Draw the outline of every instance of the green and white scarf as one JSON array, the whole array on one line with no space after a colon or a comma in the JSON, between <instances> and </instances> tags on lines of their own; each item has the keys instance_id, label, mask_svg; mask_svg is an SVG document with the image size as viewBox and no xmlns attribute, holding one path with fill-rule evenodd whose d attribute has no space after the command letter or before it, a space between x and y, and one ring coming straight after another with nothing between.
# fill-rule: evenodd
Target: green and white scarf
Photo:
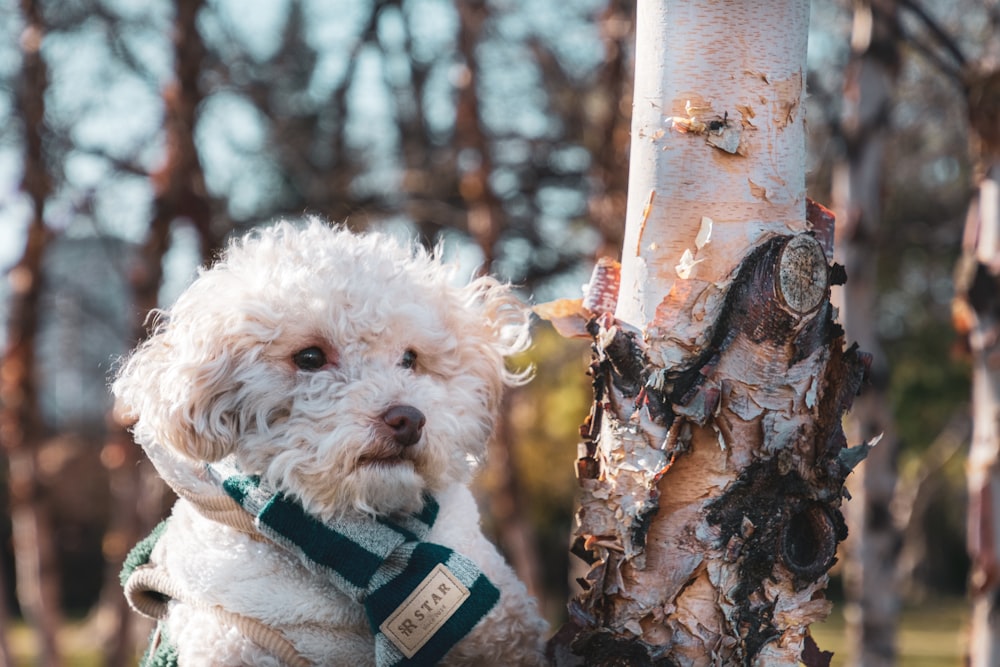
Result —
<instances>
[{"instance_id":1,"label":"green and white scarf","mask_svg":"<svg viewBox=\"0 0 1000 667\"><path fill-rule=\"evenodd\" d=\"M311 570L327 577L340 590L364 606L375 637L376 662L379 667L434 665L494 607L501 593L470 559L442 545L423 541L436 520L439 506L429 494L421 512L395 520L358 518L325 523L309 515L298 503L263 485L258 477L244 475L235 470L213 464L211 474L233 500L253 516L258 532L296 555Z\"/></svg>"}]
</instances>

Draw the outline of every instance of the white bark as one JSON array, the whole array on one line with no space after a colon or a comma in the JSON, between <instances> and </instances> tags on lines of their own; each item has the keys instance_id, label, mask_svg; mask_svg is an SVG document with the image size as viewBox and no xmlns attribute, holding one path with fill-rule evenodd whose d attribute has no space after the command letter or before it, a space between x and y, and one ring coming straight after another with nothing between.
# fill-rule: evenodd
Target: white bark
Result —
<instances>
[{"instance_id":1,"label":"white bark","mask_svg":"<svg viewBox=\"0 0 1000 667\"><path fill-rule=\"evenodd\" d=\"M959 333L966 336L972 360L973 385L972 390L973 426L967 473L969 499L968 522L968 546L971 563L970 590L972 609L968 664L972 667L1000 667L1000 104L1000 68L968 66L965 74L966 94L969 110L970 132L977 169L978 191L969 209L963 241L963 254L956 272L956 297L953 303L953 320Z\"/></svg>"},{"instance_id":2,"label":"white bark","mask_svg":"<svg viewBox=\"0 0 1000 667\"><path fill-rule=\"evenodd\" d=\"M970 212L966 237L965 284L960 286L959 305L966 310L971 326L967 332L972 359L972 397L973 419L972 439L967 466L967 481L970 501L968 534L972 571L970 581L972 608L969 653L970 667L997 667L1000 663L1000 517L1000 368L1000 265L1000 159L995 159L979 185L978 197Z\"/></svg>"},{"instance_id":3,"label":"white bark","mask_svg":"<svg viewBox=\"0 0 1000 667\"><path fill-rule=\"evenodd\" d=\"M717 2L674 2L642 0L637 4L636 69L626 231L622 255L622 287L616 317L638 327L647 327L661 365L674 365L686 359L689 349L703 344L707 326L721 303L723 292L716 284L725 284L736 261L766 234L805 231L805 147L802 103L809 6L801 0L764 0ZM684 131L693 123L709 124L728 120L722 135ZM705 216L713 222L710 244L698 249L695 242ZM686 281L675 270L688 250L697 262ZM707 145L706 139L726 140L738 135L737 154ZM700 301L705 317L691 320L685 315Z\"/></svg>"}]
</instances>

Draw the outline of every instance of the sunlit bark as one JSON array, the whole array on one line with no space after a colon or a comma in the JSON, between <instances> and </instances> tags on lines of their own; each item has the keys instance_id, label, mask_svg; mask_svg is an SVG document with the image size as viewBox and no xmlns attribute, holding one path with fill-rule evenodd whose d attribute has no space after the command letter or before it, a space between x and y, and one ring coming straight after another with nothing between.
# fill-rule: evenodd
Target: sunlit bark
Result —
<instances>
[{"instance_id":1,"label":"sunlit bark","mask_svg":"<svg viewBox=\"0 0 1000 667\"><path fill-rule=\"evenodd\" d=\"M822 664L823 658L807 638L809 624L826 616L830 606L821 596L844 526L840 511L844 478L868 448L846 449L840 419L861 383L867 358L845 344L829 303L830 286L841 281L843 272L831 266L833 217L820 207L808 207L804 192L805 146L801 110L809 3L801 1L731 3L648 1L638 3L635 87L628 205L617 309L595 297L615 292L595 279L583 304L594 346L594 408L584 428L579 465L582 492L576 552L594 561L581 594L571 605L571 621L552 642L559 664L774 665Z\"/></svg>"}]
</instances>

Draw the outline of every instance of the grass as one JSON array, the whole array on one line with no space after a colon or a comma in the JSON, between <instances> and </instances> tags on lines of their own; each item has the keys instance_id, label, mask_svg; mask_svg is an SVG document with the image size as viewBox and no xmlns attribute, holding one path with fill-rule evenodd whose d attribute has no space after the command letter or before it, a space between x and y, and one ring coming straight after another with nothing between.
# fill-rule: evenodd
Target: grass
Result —
<instances>
[{"instance_id":1,"label":"grass","mask_svg":"<svg viewBox=\"0 0 1000 667\"><path fill-rule=\"evenodd\" d=\"M968 603L960 597L931 601L904 610L898 644L898 667L962 667L966 641L965 634L968 617ZM71 623L61 632L60 643L66 657L65 664L71 667L97 667L103 664L100 648L94 645L93 638L87 626L81 623ZM847 664L847 654L842 604L837 604L826 622L812 625L811 632L821 650L835 652L831 667L842 667ZM29 667L35 663L33 639L30 629L18 622L7 636L15 657L14 667Z\"/></svg>"},{"instance_id":2,"label":"grass","mask_svg":"<svg viewBox=\"0 0 1000 667\"><path fill-rule=\"evenodd\" d=\"M966 601L960 598L928 601L920 605L904 609L897 646L898 654L898 667L962 667L967 640L965 635L968 618L968 606ZM842 605L835 605L833 612L826 622L812 625L811 632L821 650L831 650L835 653L830 667L841 667L847 664L848 656L845 637L845 624Z\"/></svg>"},{"instance_id":3,"label":"grass","mask_svg":"<svg viewBox=\"0 0 1000 667\"><path fill-rule=\"evenodd\" d=\"M96 646L90 627L84 624L71 622L64 626L59 633L59 646L64 655L64 664L68 667L101 667L105 662L100 646ZM35 636L25 624L17 621L7 635L14 660L12 667L32 667L37 664L37 649Z\"/></svg>"}]
</instances>

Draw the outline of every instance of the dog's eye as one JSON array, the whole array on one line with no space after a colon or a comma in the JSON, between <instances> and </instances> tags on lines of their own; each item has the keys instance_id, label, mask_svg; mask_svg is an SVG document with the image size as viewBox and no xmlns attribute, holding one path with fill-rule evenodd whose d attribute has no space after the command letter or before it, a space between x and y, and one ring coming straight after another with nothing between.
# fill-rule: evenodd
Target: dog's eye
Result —
<instances>
[{"instance_id":1,"label":"dog's eye","mask_svg":"<svg viewBox=\"0 0 1000 667\"><path fill-rule=\"evenodd\" d=\"M411 369L415 367L417 358L417 353L411 349L407 349L404 353L400 361L399 366L406 369Z\"/></svg>"},{"instance_id":2,"label":"dog's eye","mask_svg":"<svg viewBox=\"0 0 1000 667\"><path fill-rule=\"evenodd\" d=\"M318 347L314 346L303 349L294 354L292 358L297 367L303 370L310 371L319 370L327 364L327 357L323 350Z\"/></svg>"}]
</instances>

